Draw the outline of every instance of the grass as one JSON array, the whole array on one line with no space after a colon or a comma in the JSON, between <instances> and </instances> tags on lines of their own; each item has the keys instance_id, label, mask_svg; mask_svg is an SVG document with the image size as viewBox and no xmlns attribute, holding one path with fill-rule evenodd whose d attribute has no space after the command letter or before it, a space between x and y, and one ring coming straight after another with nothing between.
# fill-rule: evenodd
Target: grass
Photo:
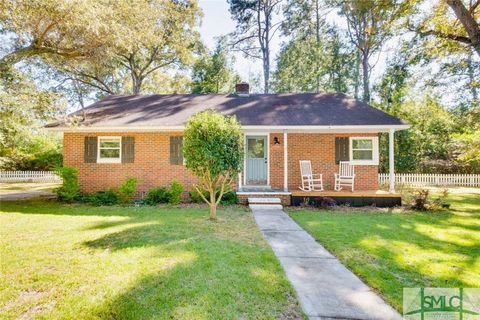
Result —
<instances>
[{"instance_id":1,"label":"grass","mask_svg":"<svg viewBox=\"0 0 480 320\"><path fill-rule=\"evenodd\" d=\"M241 208L225 208L218 211L218 222L209 222L207 209L192 208L116 207L92 207L84 205L63 205L53 202L3 202L0 209L0 252L1 256L0 309L3 318L69 319L73 318L96 319L292 319L303 317L292 289L272 251L254 224L251 213Z\"/></svg>"},{"instance_id":2,"label":"grass","mask_svg":"<svg viewBox=\"0 0 480 320\"><path fill-rule=\"evenodd\" d=\"M447 200L452 204L449 212L363 212L354 210L350 212L330 211L291 211L291 216L349 268L363 279L397 309L402 311L402 288L410 287L480 287L480 194L451 194Z\"/></svg>"}]
</instances>

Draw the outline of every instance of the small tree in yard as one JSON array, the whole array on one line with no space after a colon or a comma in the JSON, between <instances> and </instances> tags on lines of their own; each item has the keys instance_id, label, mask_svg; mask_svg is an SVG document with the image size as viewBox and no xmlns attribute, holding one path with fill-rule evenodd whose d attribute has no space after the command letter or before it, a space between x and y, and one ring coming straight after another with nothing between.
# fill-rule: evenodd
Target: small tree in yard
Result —
<instances>
[{"instance_id":1,"label":"small tree in yard","mask_svg":"<svg viewBox=\"0 0 480 320\"><path fill-rule=\"evenodd\" d=\"M185 129L183 141L183 153L187 168L191 170L199 178L199 183L194 186L204 201L210 205L210 220L216 219L216 208L222 197L226 192L231 191L234 180L241 170L243 162L243 135L240 125L235 117L226 117L212 110L202 112L198 113L190 118ZM209 196L209 200L205 195L207 192Z\"/></svg>"}]
</instances>

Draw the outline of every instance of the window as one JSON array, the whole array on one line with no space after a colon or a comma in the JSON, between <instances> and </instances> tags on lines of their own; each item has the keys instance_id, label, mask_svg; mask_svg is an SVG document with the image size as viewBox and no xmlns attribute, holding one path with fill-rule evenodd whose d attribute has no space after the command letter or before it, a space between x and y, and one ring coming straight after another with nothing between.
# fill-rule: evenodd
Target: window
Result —
<instances>
[{"instance_id":1,"label":"window","mask_svg":"<svg viewBox=\"0 0 480 320\"><path fill-rule=\"evenodd\" d=\"M182 152L183 146L183 137L181 136L171 136L170 139L170 164L175 165L184 165L183 150Z\"/></svg>"},{"instance_id":2,"label":"window","mask_svg":"<svg viewBox=\"0 0 480 320\"><path fill-rule=\"evenodd\" d=\"M121 163L121 137L98 137L98 156L97 163Z\"/></svg>"},{"instance_id":3,"label":"window","mask_svg":"<svg viewBox=\"0 0 480 320\"><path fill-rule=\"evenodd\" d=\"M351 137L350 140L350 163L360 165L362 164L367 165L378 165L378 137Z\"/></svg>"}]
</instances>

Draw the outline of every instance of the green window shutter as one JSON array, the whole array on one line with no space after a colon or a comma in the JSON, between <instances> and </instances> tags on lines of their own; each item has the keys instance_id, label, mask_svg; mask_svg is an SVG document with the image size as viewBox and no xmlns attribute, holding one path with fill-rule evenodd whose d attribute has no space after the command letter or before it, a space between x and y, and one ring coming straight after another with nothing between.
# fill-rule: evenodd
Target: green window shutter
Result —
<instances>
[{"instance_id":1,"label":"green window shutter","mask_svg":"<svg viewBox=\"0 0 480 320\"><path fill-rule=\"evenodd\" d=\"M122 163L132 163L134 162L135 148L135 142L134 137L125 136L123 137L122 138L122 147L121 151L122 159Z\"/></svg>"},{"instance_id":2,"label":"green window shutter","mask_svg":"<svg viewBox=\"0 0 480 320\"><path fill-rule=\"evenodd\" d=\"M96 163L97 161L97 137L90 137L86 136L84 140L84 162L87 163Z\"/></svg>"},{"instance_id":3,"label":"green window shutter","mask_svg":"<svg viewBox=\"0 0 480 320\"><path fill-rule=\"evenodd\" d=\"M170 164L177 165L182 165L183 163L183 156L182 152L183 146L183 137L179 136L171 136L170 139Z\"/></svg>"},{"instance_id":4,"label":"green window shutter","mask_svg":"<svg viewBox=\"0 0 480 320\"><path fill-rule=\"evenodd\" d=\"M335 140L335 162L337 165L341 161L349 161L349 138L347 137L336 137Z\"/></svg>"}]
</instances>

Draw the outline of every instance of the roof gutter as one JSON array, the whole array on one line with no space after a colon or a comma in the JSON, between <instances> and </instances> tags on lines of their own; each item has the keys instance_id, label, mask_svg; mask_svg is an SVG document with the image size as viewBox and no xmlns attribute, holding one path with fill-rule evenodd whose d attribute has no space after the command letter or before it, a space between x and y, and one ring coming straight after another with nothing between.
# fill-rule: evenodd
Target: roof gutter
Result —
<instances>
[{"instance_id":1,"label":"roof gutter","mask_svg":"<svg viewBox=\"0 0 480 320\"><path fill-rule=\"evenodd\" d=\"M370 132L374 133L381 132L388 132L392 129L397 130L404 130L410 128L411 124L404 124L400 125L346 125L342 126L337 125L327 126L285 126L280 125L276 126L266 125L252 125L242 126L242 129L247 132L253 132L257 131L268 132L276 132L286 130L290 132L312 132L335 133L348 132L355 133ZM46 127L45 129L49 131L66 132L150 132L154 131L159 132L183 131L185 126L110 126L106 127Z\"/></svg>"}]
</instances>

